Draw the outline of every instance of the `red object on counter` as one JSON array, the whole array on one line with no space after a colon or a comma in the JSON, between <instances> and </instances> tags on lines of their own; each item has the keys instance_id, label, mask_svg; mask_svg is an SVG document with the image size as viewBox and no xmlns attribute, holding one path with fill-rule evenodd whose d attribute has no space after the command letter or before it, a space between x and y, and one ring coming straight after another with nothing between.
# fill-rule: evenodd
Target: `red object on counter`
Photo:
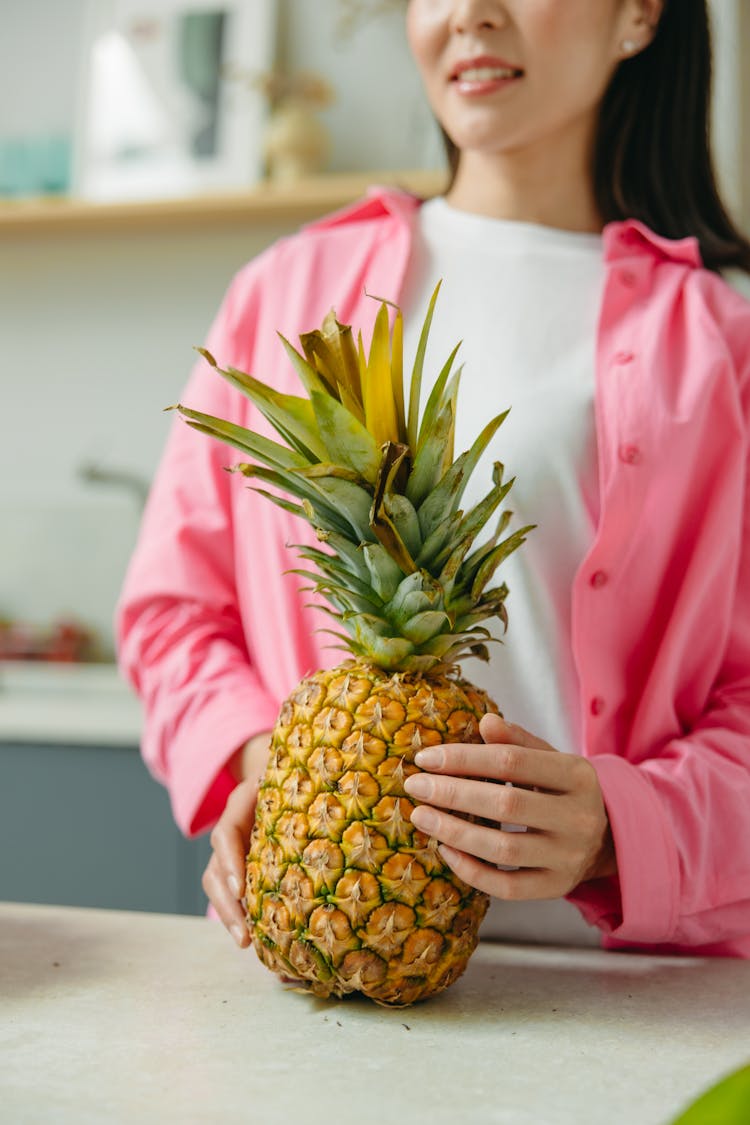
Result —
<instances>
[{"instance_id":1,"label":"red object on counter","mask_svg":"<svg viewBox=\"0 0 750 1125\"><path fill-rule=\"evenodd\" d=\"M69 663L91 660L94 638L90 630L73 620L61 619L45 630L20 621L0 621L0 660L27 661L43 661Z\"/></svg>"}]
</instances>

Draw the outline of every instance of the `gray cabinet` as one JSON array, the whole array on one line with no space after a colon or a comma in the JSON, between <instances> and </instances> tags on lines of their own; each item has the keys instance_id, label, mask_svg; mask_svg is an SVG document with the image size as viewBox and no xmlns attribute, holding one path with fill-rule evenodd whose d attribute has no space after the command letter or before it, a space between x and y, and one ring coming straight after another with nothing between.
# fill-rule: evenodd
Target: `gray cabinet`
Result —
<instances>
[{"instance_id":1,"label":"gray cabinet","mask_svg":"<svg viewBox=\"0 0 750 1125\"><path fill-rule=\"evenodd\" d=\"M2 900L191 914L204 914L208 903L199 883L211 850L207 837L186 841L175 826L165 790L151 778L136 748L8 743L0 743L0 896Z\"/></svg>"}]
</instances>

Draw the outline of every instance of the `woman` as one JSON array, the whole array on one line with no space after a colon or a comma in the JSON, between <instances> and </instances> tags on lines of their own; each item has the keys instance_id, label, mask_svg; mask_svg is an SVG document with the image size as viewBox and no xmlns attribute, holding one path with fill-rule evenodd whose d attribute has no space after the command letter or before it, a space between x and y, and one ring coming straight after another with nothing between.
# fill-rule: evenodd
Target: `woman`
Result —
<instances>
[{"instance_id":1,"label":"woman","mask_svg":"<svg viewBox=\"0 0 750 1125\"><path fill-rule=\"evenodd\" d=\"M453 745L422 754L408 792L422 801L413 822L440 840L448 864L498 903L486 933L588 942L593 934L608 946L750 957L750 534L746 478L750 416L750 307L718 277L719 268L750 268L750 247L733 227L717 196L707 145L709 46L705 0L412 0L406 17L409 42L446 140L454 174L446 195L423 205L400 193L381 193L272 247L235 278L207 343L218 359L292 388L274 333L292 338L319 324L332 304L343 322L370 323L374 311L363 289L403 305L408 355L433 282L445 279L432 343L439 357L461 336L466 349L457 449L491 415L513 404L494 451L518 477L513 493L516 516L539 527L502 573L511 590L509 638L484 671L467 667L467 675L496 696L511 722L483 719L484 754ZM204 889L239 945L248 945L240 889L258 782L280 701L307 670L332 663L291 575L282 578L288 529L277 509L231 486L222 450L180 426L172 432L119 609L121 661L147 704L144 754L154 773L169 785L178 822L191 833L215 824ZM234 394L199 365L184 398L194 408L244 421ZM470 824L456 813L473 813L492 824Z\"/></svg>"}]
</instances>

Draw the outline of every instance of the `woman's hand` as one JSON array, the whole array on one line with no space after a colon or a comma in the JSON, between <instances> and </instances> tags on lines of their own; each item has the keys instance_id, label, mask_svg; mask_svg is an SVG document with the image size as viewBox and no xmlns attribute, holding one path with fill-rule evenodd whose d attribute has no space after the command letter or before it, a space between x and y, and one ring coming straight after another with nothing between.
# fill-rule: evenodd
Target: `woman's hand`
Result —
<instances>
[{"instance_id":1,"label":"woman's hand","mask_svg":"<svg viewBox=\"0 0 750 1125\"><path fill-rule=\"evenodd\" d=\"M557 898L566 895L583 881L616 873L616 858L604 802L595 769L582 757L558 752L546 742L495 715L484 715L479 726L485 744L446 744L419 751L414 761L424 772L407 777L405 791L422 802L410 817L417 828L440 840L440 850L451 869L467 883L498 898L512 900ZM471 814L485 823L472 823L445 810ZM525 826L526 832L508 830L500 824Z\"/></svg>"},{"instance_id":2,"label":"woman's hand","mask_svg":"<svg viewBox=\"0 0 750 1125\"><path fill-rule=\"evenodd\" d=\"M214 827L210 837L213 852L202 878L202 886L211 903L239 946L243 948L249 945L250 939L246 924L244 907L241 902L244 895L245 873L245 861L253 825L259 785L267 763L271 732L255 736L235 755L229 765L230 770L241 780L228 799L224 812Z\"/></svg>"}]
</instances>

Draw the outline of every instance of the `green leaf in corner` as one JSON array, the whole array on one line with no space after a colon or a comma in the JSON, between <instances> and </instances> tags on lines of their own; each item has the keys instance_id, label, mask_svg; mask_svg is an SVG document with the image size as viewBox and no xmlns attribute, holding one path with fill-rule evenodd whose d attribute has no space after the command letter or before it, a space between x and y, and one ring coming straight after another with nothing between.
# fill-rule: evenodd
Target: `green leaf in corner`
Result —
<instances>
[{"instance_id":1,"label":"green leaf in corner","mask_svg":"<svg viewBox=\"0 0 750 1125\"><path fill-rule=\"evenodd\" d=\"M671 1123L671 1125L747 1125L750 1120L750 1063L724 1078L702 1095Z\"/></svg>"}]
</instances>

